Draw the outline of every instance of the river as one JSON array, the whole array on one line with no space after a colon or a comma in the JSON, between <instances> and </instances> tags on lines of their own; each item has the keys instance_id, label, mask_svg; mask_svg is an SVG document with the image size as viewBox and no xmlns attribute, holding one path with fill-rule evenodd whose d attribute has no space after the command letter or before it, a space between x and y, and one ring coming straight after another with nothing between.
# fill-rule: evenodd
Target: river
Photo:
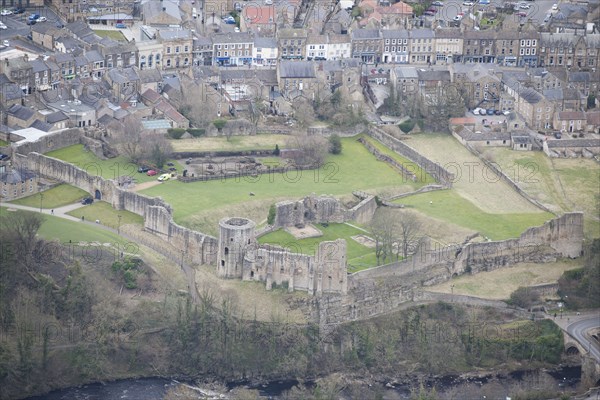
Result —
<instances>
[{"instance_id":1,"label":"river","mask_svg":"<svg viewBox=\"0 0 600 400\"><path fill-rule=\"evenodd\" d=\"M464 399L471 398L482 398L480 393L486 393L488 399L496 398L504 400L513 390L520 383L527 385L536 385L535 381L544 388L550 383L555 387L550 389L572 391L576 389L580 381L581 367L562 367L544 374L541 383L539 376L531 382L531 371L517 371L506 375L496 374L473 376L468 378L452 375L431 378L424 381L425 387L435 387L439 394L447 393L465 394ZM168 389L177 384L173 380L161 378L142 378L140 379L129 379L104 383L96 383L58 390L42 395L27 398L27 400L161 400ZM296 380L274 381L252 388L258 390L261 396L268 398L277 398L297 384ZM409 399L413 385L404 383L393 385L388 384L383 387L384 399ZM229 390L238 387L246 387L248 383L240 382L226 384ZM379 382L372 385L384 385Z\"/></svg>"}]
</instances>

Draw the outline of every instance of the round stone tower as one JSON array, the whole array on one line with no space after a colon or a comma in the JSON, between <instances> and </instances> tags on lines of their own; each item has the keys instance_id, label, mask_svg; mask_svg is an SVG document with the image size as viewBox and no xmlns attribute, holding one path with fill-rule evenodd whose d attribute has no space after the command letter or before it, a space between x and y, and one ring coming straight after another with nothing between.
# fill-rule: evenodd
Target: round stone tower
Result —
<instances>
[{"instance_id":1,"label":"round stone tower","mask_svg":"<svg viewBox=\"0 0 600 400\"><path fill-rule=\"evenodd\" d=\"M219 223L220 232L219 233L219 252L217 272L218 276L224 278L242 278L244 257L246 249L251 248L251 244L255 236L255 223L248 219L234 217L236 218L224 218Z\"/></svg>"}]
</instances>

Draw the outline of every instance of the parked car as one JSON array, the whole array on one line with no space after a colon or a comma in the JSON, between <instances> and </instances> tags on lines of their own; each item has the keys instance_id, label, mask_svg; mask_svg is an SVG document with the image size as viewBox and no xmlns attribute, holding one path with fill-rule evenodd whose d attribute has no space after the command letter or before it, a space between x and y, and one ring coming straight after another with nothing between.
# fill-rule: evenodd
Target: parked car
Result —
<instances>
[{"instance_id":1,"label":"parked car","mask_svg":"<svg viewBox=\"0 0 600 400\"><path fill-rule=\"evenodd\" d=\"M429 8L428 10L427 8L427 11L435 14L436 12L437 14L437 9L433 8Z\"/></svg>"},{"instance_id":2,"label":"parked car","mask_svg":"<svg viewBox=\"0 0 600 400\"><path fill-rule=\"evenodd\" d=\"M474 5L474 3L469 1L466 1L461 4L464 6L469 6L469 7Z\"/></svg>"},{"instance_id":3,"label":"parked car","mask_svg":"<svg viewBox=\"0 0 600 400\"><path fill-rule=\"evenodd\" d=\"M139 166L138 171L138 173L144 173L148 172L151 168L146 166Z\"/></svg>"},{"instance_id":4,"label":"parked car","mask_svg":"<svg viewBox=\"0 0 600 400\"><path fill-rule=\"evenodd\" d=\"M30 19L27 21L27 25L35 25L37 22L37 20L33 19L34 20Z\"/></svg>"},{"instance_id":5,"label":"parked car","mask_svg":"<svg viewBox=\"0 0 600 400\"><path fill-rule=\"evenodd\" d=\"M486 113L491 116L492 115L494 115L495 111L494 109L488 109Z\"/></svg>"},{"instance_id":6,"label":"parked car","mask_svg":"<svg viewBox=\"0 0 600 400\"><path fill-rule=\"evenodd\" d=\"M462 20L462 16L458 15L454 17L453 20L456 21L460 21Z\"/></svg>"},{"instance_id":7,"label":"parked car","mask_svg":"<svg viewBox=\"0 0 600 400\"><path fill-rule=\"evenodd\" d=\"M86 197L81 200L81 204L86 205L92 204L94 200L93 199L92 197Z\"/></svg>"},{"instance_id":8,"label":"parked car","mask_svg":"<svg viewBox=\"0 0 600 400\"><path fill-rule=\"evenodd\" d=\"M530 9L530 5L526 4L521 4L520 3L519 8L523 10L527 10Z\"/></svg>"},{"instance_id":9,"label":"parked car","mask_svg":"<svg viewBox=\"0 0 600 400\"><path fill-rule=\"evenodd\" d=\"M115 28L121 29L125 29L126 27L126 25L122 23L117 23L116 25L115 23Z\"/></svg>"},{"instance_id":10,"label":"parked car","mask_svg":"<svg viewBox=\"0 0 600 400\"><path fill-rule=\"evenodd\" d=\"M5 9L0 12L1 17L2 16L6 16L14 14L13 13L13 11L6 9Z\"/></svg>"},{"instance_id":11,"label":"parked car","mask_svg":"<svg viewBox=\"0 0 600 400\"><path fill-rule=\"evenodd\" d=\"M553 4L551 8L553 11L559 10L558 9L558 4Z\"/></svg>"},{"instance_id":12,"label":"parked car","mask_svg":"<svg viewBox=\"0 0 600 400\"><path fill-rule=\"evenodd\" d=\"M30 20L38 20L40 17L40 15L35 13L33 14L32 14L27 18Z\"/></svg>"},{"instance_id":13,"label":"parked car","mask_svg":"<svg viewBox=\"0 0 600 400\"><path fill-rule=\"evenodd\" d=\"M15 14L21 14L25 13L26 10L24 8L18 7L12 12Z\"/></svg>"},{"instance_id":14,"label":"parked car","mask_svg":"<svg viewBox=\"0 0 600 400\"><path fill-rule=\"evenodd\" d=\"M432 6L437 6L441 7L445 4L441 1L434 1L432 4Z\"/></svg>"},{"instance_id":15,"label":"parked car","mask_svg":"<svg viewBox=\"0 0 600 400\"><path fill-rule=\"evenodd\" d=\"M510 111L506 110L502 112L503 115L508 116L510 113Z\"/></svg>"},{"instance_id":16,"label":"parked car","mask_svg":"<svg viewBox=\"0 0 600 400\"><path fill-rule=\"evenodd\" d=\"M265 0L265 5L273 5L273 1L271 0Z\"/></svg>"},{"instance_id":17,"label":"parked car","mask_svg":"<svg viewBox=\"0 0 600 400\"><path fill-rule=\"evenodd\" d=\"M487 115L487 113L486 109L482 109L484 108L480 109L480 115L484 115L483 116Z\"/></svg>"},{"instance_id":18,"label":"parked car","mask_svg":"<svg viewBox=\"0 0 600 400\"><path fill-rule=\"evenodd\" d=\"M520 17L526 17L527 15L527 13L523 12L519 12L514 15L516 15Z\"/></svg>"},{"instance_id":19,"label":"parked car","mask_svg":"<svg viewBox=\"0 0 600 400\"><path fill-rule=\"evenodd\" d=\"M240 33L240 28L239 27L235 27L234 30L234 32L238 33L239 31Z\"/></svg>"},{"instance_id":20,"label":"parked car","mask_svg":"<svg viewBox=\"0 0 600 400\"><path fill-rule=\"evenodd\" d=\"M503 112L500 110L495 110L494 114L498 116L503 115Z\"/></svg>"},{"instance_id":21,"label":"parked car","mask_svg":"<svg viewBox=\"0 0 600 400\"><path fill-rule=\"evenodd\" d=\"M2 46L9 47L9 45L10 45L8 40L3 40L2 44L4 45Z\"/></svg>"},{"instance_id":22,"label":"parked car","mask_svg":"<svg viewBox=\"0 0 600 400\"><path fill-rule=\"evenodd\" d=\"M2 23L0 23L0 30L6 30L7 28L7 26Z\"/></svg>"},{"instance_id":23,"label":"parked car","mask_svg":"<svg viewBox=\"0 0 600 400\"><path fill-rule=\"evenodd\" d=\"M172 167L174 166L174 163L170 162L169 163L168 161L167 166Z\"/></svg>"},{"instance_id":24,"label":"parked car","mask_svg":"<svg viewBox=\"0 0 600 400\"><path fill-rule=\"evenodd\" d=\"M560 132L556 132L555 131L554 136L556 139L561 139L562 136Z\"/></svg>"},{"instance_id":25,"label":"parked car","mask_svg":"<svg viewBox=\"0 0 600 400\"><path fill-rule=\"evenodd\" d=\"M479 114L480 112L480 108L476 108L472 110L472 113L475 115L481 115Z\"/></svg>"},{"instance_id":26,"label":"parked car","mask_svg":"<svg viewBox=\"0 0 600 400\"><path fill-rule=\"evenodd\" d=\"M164 174L163 174L158 177L158 181L165 181L169 180L171 176L169 175L171 174L166 173Z\"/></svg>"},{"instance_id":27,"label":"parked car","mask_svg":"<svg viewBox=\"0 0 600 400\"><path fill-rule=\"evenodd\" d=\"M9 156L5 154L1 154L0 152L0 161L1 161L8 158Z\"/></svg>"},{"instance_id":28,"label":"parked car","mask_svg":"<svg viewBox=\"0 0 600 400\"><path fill-rule=\"evenodd\" d=\"M43 16L42 16L38 18L37 21L38 22L46 22L47 20L47 18Z\"/></svg>"},{"instance_id":29,"label":"parked car","mask_svg":"<svg viewBox=\"0 0 600 400\"><path fill-rule=\"evenodd\" d=\"M147 176L154 176L158 174L159 173L155 170L154 170L151 169L146 172Z\"/></svg>"}]
</instances>

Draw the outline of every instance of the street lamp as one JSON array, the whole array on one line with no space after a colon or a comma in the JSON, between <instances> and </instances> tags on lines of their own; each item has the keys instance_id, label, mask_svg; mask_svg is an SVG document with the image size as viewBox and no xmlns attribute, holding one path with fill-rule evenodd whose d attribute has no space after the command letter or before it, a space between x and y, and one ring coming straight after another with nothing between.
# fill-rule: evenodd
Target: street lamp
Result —
<instances>
[{"instance_id":1,"label":"street lamp","mask_svg":"<svg viewBox=\"0 0 600 400\"><path fill-rule=\"evenodd\" d=\"M40 213L42 213L42 209L43 201L44 194L42 193L40 193Z\"/></svg>"},{"instance_id":2,"label":"street lamp","mask_svg":"<svg viewBox=\"0 0 600 400\"><path fill-rule=\"evenodd\" d=\"M118 216L118 227L117 231L119 235L120 234L120 230L121 220L122 217L119 213Z\"/></svg>"}]
</instances>

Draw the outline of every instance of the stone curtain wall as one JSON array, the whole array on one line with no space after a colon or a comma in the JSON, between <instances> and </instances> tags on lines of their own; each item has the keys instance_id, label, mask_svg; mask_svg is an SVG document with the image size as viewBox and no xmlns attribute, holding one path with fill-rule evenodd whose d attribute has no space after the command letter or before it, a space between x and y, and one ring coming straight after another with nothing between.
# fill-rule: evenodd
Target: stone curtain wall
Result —
<instances>
[{"instance_id":1,"label":"stone curtain wall","mask_svg":"<svg viewBox=\"0 0 600 400\"><path fill-rule=\"evenodd\" d=\"M16 153L27 155L32 152L41 153L41 154L76 144L81 143L81 139L84 135L84 130L79 128L73 128L46 135L34 142L15 143L12 145Z\"/></svg>"},{"instance_id":2,"label":"stone curtain wall","mask_svg":"<svg viewBox=\"0 0 600 400\"><path fill-rule=\"evenodd\" d=\"M392 158L388 156L383 154L368 142L361 137L358 141L372 154L374 155L376 159L384 162L399 170L401 174L404 178L409 179L414 182L418 181L417 180L417 176L413 172L408 170L401 164Z\"/></svg>"},{"instance_id":3,"label":"stone curtain wall","mask_svg":"<svg viewBox=\"0 0 600 400\"><path fill-rule=\"evenodd\" d=\"M406 144L378 128L374 127L370 127L367 132L369 136L379 141L401 155L420 166L423 171L430 174L437 182L447 188L451 187L455 177L452 173L443 168L440 164L434 162L423 156Z\"/></svg>"}]
</instances>

